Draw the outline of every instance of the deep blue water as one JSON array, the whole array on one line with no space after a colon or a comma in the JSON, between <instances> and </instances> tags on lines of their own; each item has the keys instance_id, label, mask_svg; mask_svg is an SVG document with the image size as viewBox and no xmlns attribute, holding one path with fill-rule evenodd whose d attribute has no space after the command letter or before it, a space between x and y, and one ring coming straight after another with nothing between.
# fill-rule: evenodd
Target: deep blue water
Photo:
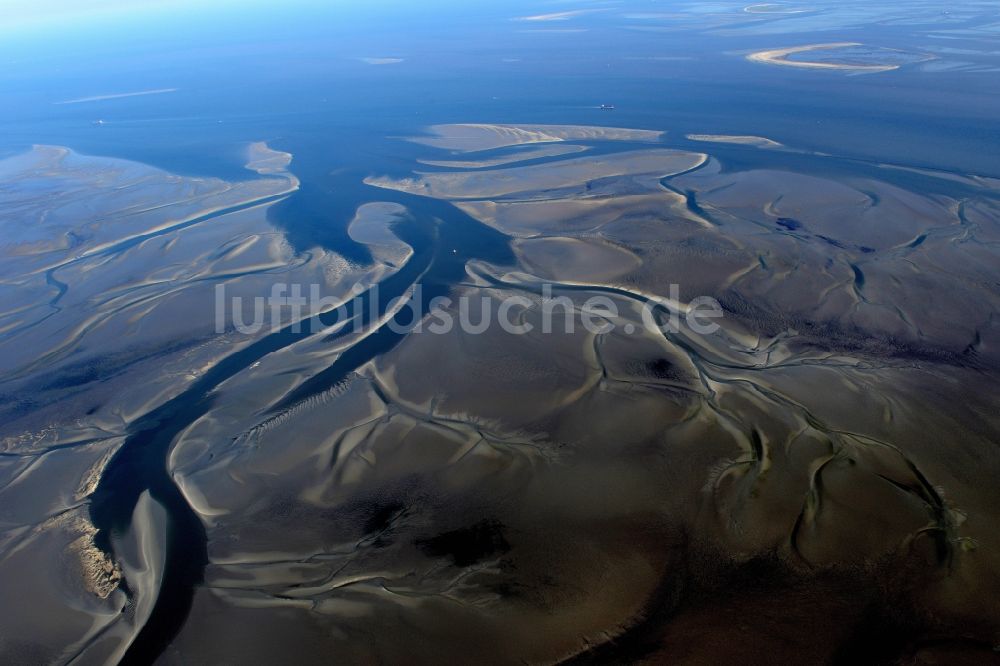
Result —
<instances>
[{"instance_id":1,"label":"deep blue water","mask_svg":"<svg viewBox=\"0 0 1000 666\"><path fill-rule=\"evenodd\" d=\"M924 34L935 26L864 22L865 4L856 2L859 24L848 28L813 20L825 30L790 34L734 34L711 29L712 22L622 19L631 5L566 21L520 22L513 17L567 9L563 5L462 3L412 6L390 3L367 6L299 2L279 7L256 3L172 12L130 14L14 30L0 50L0 156L40 143L64 145L84 153L135 159L181 174L244 178L244 144L262 139L294 155L292 169L302 181L302 190L271 213L298 249L320 244L361 260L365 251L347 240L345 226L357 204L373 195L357 184L369 173L402 173L425 148L397 140L433 123L464 122L599 124L667 130L666 143L685 147L684 133L757 134L797 147L850 158L1000 176L995 118L1000 116L1000 92L991 86L995 75L981 71L928 72L913 66L878 75L857 76L756 65L741 57L745 51L786 45L851 40L916 51L940 45L984 51L983 39L933 40ZM742 4L643 3L634 5L640 11L686 10L696 15ZM173 87L177 92L59 105L68 99ZM771 159L761 151L713 146L730 163ZM366 65L358 57L401 57L403 62L390 65ZM979 54L978 64L1000 64L998 56ZM987 16L948 28L980 25ZM586 32L524 32L571 28ZM612 113L597 108L602 102L616 105ZM761 25L783 25L780 15ZM665 32L639 31L635 27L669 29ZM909 14L900 2L900 18Z\"/></svg>"},{"instance_id":2,"label":"deep blue water","mask_svg":"<svg viewBox=\"0 0 1000 666\"><path fill-rule=\"evenodd\" d=\"M669 32L640 32L629 27L670 27L675 22L628 20L599 12L570 21L518 22L510 18L573 7L547 4L378 5L367 10L302 2L277 7L251 3L234 9L194 10L150 18L143 16L14 32L0 49L0 154L38 143L67 145L81 152L136 159L182 173L236 177L242 174L242 143L264 139L295 154L295 171L308 188L338 168L390 172L418 149L385 137L409 134L430 123L469 122L605 124L667 130L679 141L685 132L760 134L796 147L840 155L1000 176L994 120L1000 113L1000 96L991 73L979 71L928 72L914 66L879 75L853 76L756 65L741 58L741 52L778 46L850 40L919 51L934 46L984 50L983 39L934 40L923 35L928 26L876 24L785 34L725 34L696 26ZM60 105L64 99L173 87L175 93ZM362 57L403 57L401 64L373 66L354 59ZM678 3L638 3L641 11L677 9ZM522 32L522 30L584 28L578 33ZM977 62L1000 64L1000 57L979 55ZM612 114L595 108L604 102L617 106Z\"/></svg>"}]
</instances>

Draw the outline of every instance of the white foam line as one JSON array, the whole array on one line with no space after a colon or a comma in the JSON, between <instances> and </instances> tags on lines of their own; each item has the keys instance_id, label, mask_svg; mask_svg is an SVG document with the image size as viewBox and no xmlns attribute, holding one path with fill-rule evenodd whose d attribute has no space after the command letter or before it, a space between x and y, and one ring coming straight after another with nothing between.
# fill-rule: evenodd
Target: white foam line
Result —
<instances>
[{"instance_id":1,"label":"white foam line","mask_svg":"<svg viewBox=\"0 0 1000 666\"><path fill-rule=\"evenodd\" d=\"M74 104L123 98L139 96L162 94L176 92L178 88L164 88L162 89L156 89L132 92L94 96L72 99L53 103L55 104Z\"/></svg>"}]
</instances>

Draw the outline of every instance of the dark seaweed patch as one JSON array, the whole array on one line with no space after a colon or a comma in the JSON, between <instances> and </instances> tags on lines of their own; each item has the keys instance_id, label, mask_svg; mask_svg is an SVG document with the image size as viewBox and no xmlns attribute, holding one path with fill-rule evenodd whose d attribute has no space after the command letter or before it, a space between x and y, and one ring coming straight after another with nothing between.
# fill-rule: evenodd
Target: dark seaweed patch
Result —
<instances>
[{"instance_id":1,"label":"dark seaweed patch","mask_svg":"<svg viewBox=\"0 0 1000 666\"><path fill-rule=\"evenodd\" d=\"M400 502L393 501L381 506L375 507L373 511L367 518L364 525L364 529L366 533L379 533L384 531L391 525L393 521L406 507Z\"/></svg>"},{"instance_id":2,"label":"dark seaweed patch","mask_svg":"<svg viewBox=\"0 0 1000 666\"><path fill-rule=\"evenodd\" d=\"M510 546L504 536L504 525L496 520L484 520L469 527L453 530L428 539L418 540L414 543L423 551L434 557L450 557L457 566L469 566L495 554L504 553L510 551Z\"/></svg>"},{"instance_id":3,"label":"dark seaweed patch","mask_svg":"<svg viewBox=\"0 0 1000 666\"><path fill-rule=\"evenodd\" d=\"M841 242L837 240L827 236L821 235L817 235L818 239L819 238L828 244L841 249L846 249L846 246Z\"/></svg>"}]
</instances>

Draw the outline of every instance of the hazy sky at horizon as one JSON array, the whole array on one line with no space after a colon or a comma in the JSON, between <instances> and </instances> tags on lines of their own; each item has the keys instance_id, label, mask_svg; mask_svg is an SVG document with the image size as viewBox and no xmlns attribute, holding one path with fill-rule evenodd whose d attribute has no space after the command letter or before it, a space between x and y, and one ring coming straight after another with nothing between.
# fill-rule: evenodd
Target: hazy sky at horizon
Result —
<instances>
[{"instance_id":1,"label":"hazy sky at horizon","mask_svg":"<svg viewBox=\"0 0 1000 666\"><path fill-rule=\"evenodd\" d=\"M165 12L172 14L193 11L224 9L230 5L245 8L250 5L264 5L263 0L213 0L209 3L202 0L6 0L0 0L0 31L22 28L42 28L54 25L64 26L85 25L98 21L138 18Z\"/></svg>"}]
</instances>

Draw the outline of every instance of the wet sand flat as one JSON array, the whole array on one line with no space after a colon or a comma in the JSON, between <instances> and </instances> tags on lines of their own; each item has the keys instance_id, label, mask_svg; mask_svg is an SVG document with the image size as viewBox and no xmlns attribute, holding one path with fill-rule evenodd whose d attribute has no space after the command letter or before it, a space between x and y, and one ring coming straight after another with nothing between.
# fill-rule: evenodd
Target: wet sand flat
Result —
<instances>
[{"instance_id":1,"label":"wet sand flat","mask_svg":"<svg viewBox=\"0 0 1000 666\"><path fill-rule=\"evenodd\" d=\"M351 634L389 623L401 639L377 649L390 662L430 631L449 644L449 658L468 659L490 645L529 661L590 660L635 641L657 645L650 661L773 656L820 659L852 648L864 624L903 613L909 637L926 631L990 636L998 619L989 483L996 461L981 465L970 483L970 460L985 461L999 426L975 377L999 361L985 342L998 334L974 302L996 298L977 284L974 250L955 201L888 182L760 170L728 171L716 158L702 159L679 175L648 179L601 168L606 156L586 172L573 164L574 186L533 192L519 183L549 184L536 165L504 169L517 184L517 200L460 178L428 189L376 177L373 184L434 197L479 196L454 205L514 237L515 263L468 262L464 283L450 293L473 299L472 321L499 316L496 304L516 295L515 322L540 326L542 284L569 300L574 333L513 335L490 327L482 333L408 334L395 347L263 423L247 417L242 402L252 393L259 412L304 384L277 355L219 395L218 412L177 441L174 472L208 527L210 588L199 592L178 649L196 651L232 621L285 622L283 649L297 654L333 644L340 654L363 658ZM664 318L702 293L717 297L725 310L721 330L706 336L684 327L666 334L643 327L639 309L653 299ZM917 305L927 279L945 280L934 262L946 262L965 282L951 282L953 317L968 322L957 330L938 330L937 316ZM587 297L603 294L617 305L616 329L595 335L582 327ZM741 608L746 645L718 646L707 639L726 609ZM965 407L951 416L932 409L946 394ZM962 202L967 212L996 196L982 188ZM533 232L501 222L506 210L518 210ZM551 156L556 173L581 157ZM577 226L568 222L589 207L598 213ZM964 433L962 447L941 447L957 430ZM679 302L667 299L671 280L682 286ZM252 389L270 374L271 395ZM288 481L274 497L274 473ZM963 351L978 336L974 362ZM418 662L433 657L416 647ZM780 598L783 613L767 611Z\"/></svg>"},{"instance_id":2,"label":"wet sand flat","mask_svg":"<svg viewBox=\"0 0 1000 666\"><path fill-rule=\"evenodd\" d=\"M0 163L11 176L25 178L64 159L87 159L86 177L179 188L180 207L251 188L248 207L199 215L186 228L105 211L123 227L94 225L77 250L26 232L9 250L8 281L29 283L52 268L69 289L55 293L62 310L36 320L11 307L12 332L67 322L36 338L38 365L67 371L97 325L129 332L129 308L141 306L166 336L187 273L249 296L272 280L323 280L345 309L302 313L324 326L263 331L240 342L205 329L203 346L166 352L104 382L105 401L84 419L68 420L99 392L46 386L52 402L14 413L5 430L4 485L3 581L11 600L31 588L36 608L61 621L46 658L116 659L154 641L145 628L164 627L163 600L190 606L162 658L343 660L473 661L492 649L488 663L601 661L625 653L650 663L774 658L823 661L867 646L869 626L893 634L893 655L941 638L980 653L1000 628L993 446L1000 428L987 386L1000 363L993 283L1000 200L992 181L967 173L948 180L890 167L840 178L836 158L795 151L766 151L796 167L732 165L726 157L625 140L595 154L536 150L530 162L429 172L414 158L411 174L368 177L372 198L356 206L345 231L371 258L362 266L325 253L288 254L260 214L294 184L294 157L254 144L248 166L263 181L192 183L132 163L115 165L50 149ZM466 324L441 332L392 328L408 303L438 295L451 299L419 322L426 327L445 314ZM698 330L686 316L705 295L718 300L723 315L713 331ZM482 234L510 253L475 255L447 234ZM121 251L143 258L144 275L127 275L102 267ZM117 496L124 474L160 466L133 495ZM205 558L193 573L170 567L179 547ZM26 499L40 482L74 490L43 502ZM560 299L556 331L547 331L543 315L547 290ZM107 510L128 498L128 513L106 541ZM25 635L23 651L39 643L31 617L6 626ZM71 304L100 296L106 308L96 321ZM764 145L745 136L694 135L706 143ZM160 382L128 396L122 383L155 373ZM595 296L614 307L597 315L608 327L589 328ZM587 129L581 147L627 131ZM34 560L65 573L60 579L32 575ZM371 644L356 637L388 631L395 639ZM539 128L511 126L501 134L524 138ZM94 205L81 190L70 205L75 212ZM730 645L709 638L725 631L742 638ZM928 302L926 292L944 289L948 302ZM517 334L494 324L502 317L524 329Z\"/></svg>"},{"instance_id":3,"label":"wet sand flat","mask_svg":"<svg viewBox=\"0 0 1000 666\"><path fill-rule=\"evenodd\" d=\"M436 125L426 128L429 136L411 137L410 141L436 148L453 150L457 152L474 152L516 145L581 140L618 141L656 141L663 133L656 131L594 126L558 125L509 125L469 124Z\"/></svg>"}]
</instances>

